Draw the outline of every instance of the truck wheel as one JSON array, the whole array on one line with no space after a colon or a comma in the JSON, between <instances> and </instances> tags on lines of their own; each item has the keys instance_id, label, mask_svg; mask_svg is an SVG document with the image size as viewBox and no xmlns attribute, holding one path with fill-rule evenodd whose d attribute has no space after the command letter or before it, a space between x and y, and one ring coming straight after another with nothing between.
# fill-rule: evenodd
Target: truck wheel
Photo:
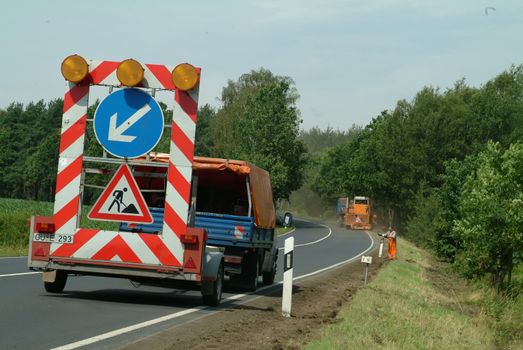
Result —
<instances>
[{"instance_id":1,"label":"truck wheel","mask_svg":"<svg viewBox=\"0 0 523 350\"><path fill-rule=\"evenodd\" d=\"M218 271L217 277L215 281L209 282L204 281L202 284L208 283L212 284L211 288L213 293L207 295L202 294L203 304L210 306L214 306L214 307L219 305L222 297L222 292L224 275L224 271L223 264L220 264ZM202 290L206 290L206 286L202 286Z\"/></svg>"},{"instance_id":2,"label":"truck wheel","mask_svg":"<svg viewBox=\"0 0 523 350\"><path fill-rule=\"evenodd\" d=\"M263 284L266 285L271 285L274 283L277 265L274 263L271 271L267 272L263 272Z\"/></svg>"},{"instance_id":3,"label":"truck wheel","mask_svg":"<svg viewBox=\"0 0 523 350\"><path fill-rule=\"evenodd\" d=\"M54 282L44 282L44 287L47 292L54 293L62 293L65 287L67 280L67 276L68 276L67 272L66 272L62 270L56 270L56 277Z\"/></svg>"},{"instance_id":4,"label":"truck wheel","mask_svg":"<svg viewBox=\"0 0 523 350\"><path fill-rule=\"evenodd\" d=\"M244 272L244 279L245 287L248 291L252 291L252 292L256 291L258 284L259 269L259 265L257 257L257 254L253 253L248 255L247 262L246 260L247 265Z\"/></svg>"}]
</instances>

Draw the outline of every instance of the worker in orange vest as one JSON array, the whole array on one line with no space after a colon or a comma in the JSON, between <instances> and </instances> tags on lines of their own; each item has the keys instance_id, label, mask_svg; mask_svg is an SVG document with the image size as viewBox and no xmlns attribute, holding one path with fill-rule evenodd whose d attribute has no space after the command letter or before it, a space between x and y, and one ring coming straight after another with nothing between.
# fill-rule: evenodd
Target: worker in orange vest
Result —
<instances>
[{"instance_id":1,"label":"worker in orange vest","mask_svg":"<svg viewBox=\"0 0 523 350\"><path fill-rule=\"evenodd\" d=\"M389 239L388 246L388 259L390 260L394 260L396 259L397 245L397 236L395 230L394 232L393 225L389 226L389 231L386 233L385 238Z\"/></svg>"}]
</instances>

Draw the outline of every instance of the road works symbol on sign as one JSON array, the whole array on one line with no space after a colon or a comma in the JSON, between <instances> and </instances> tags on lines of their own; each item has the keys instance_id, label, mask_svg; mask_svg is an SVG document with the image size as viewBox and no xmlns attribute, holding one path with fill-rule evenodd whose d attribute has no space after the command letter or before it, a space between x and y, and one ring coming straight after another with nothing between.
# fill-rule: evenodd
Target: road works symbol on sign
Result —
<instances>
[{"instance_id":1,"label":"road works symbol on sign","mask_svg":"<svg viewBox=\"0 0 523 350\"><path fill-rule=\"evenodd\" d=\"M126 164L122 164L100 196L88 216L89 219L96 220L124 222L141 223L152 223L153 219L137 184L129 168Z\"/></svg>"},{"instance_id":2,"label":"road works symbol on sign","mask_svg":"<svg viewBox=\"0 0 523 350\"><path fill-rule=\"evenodd\" d=\"M155 147L159 141L162 135L164 127L164 120L163 113L159 105L155 99L147 93L139 89L133 88L126 88L117 91L107 96L99 105L95 113L94 120L94 129L96 137L105 150L116 157L125 158L135 158L144 155Z\"/></svg>"}]
</instances>

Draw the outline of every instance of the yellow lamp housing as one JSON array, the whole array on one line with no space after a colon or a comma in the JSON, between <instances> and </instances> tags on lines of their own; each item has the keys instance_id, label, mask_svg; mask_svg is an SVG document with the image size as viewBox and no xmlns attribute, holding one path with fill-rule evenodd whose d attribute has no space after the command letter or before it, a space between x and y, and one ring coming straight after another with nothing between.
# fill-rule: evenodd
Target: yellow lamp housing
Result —
<instances>
[{"instance_id":1,"label":"yellow lamp housing","mask_svg":"<svg viewBox=\"0 0 523 350\"><path fill-rule=\"evenodd\" d=\"M144 76L144 69L141 64L137 61L133 59L128 59L123 61L118 65L117 70L117 77L121 84L125 86L132 87L139 85L142 81Z\"/></svg>"},{"instance_id":2,"label":"yellow lamp housing","mask_svg":"<svg viewBox=\"0 0 523 350\"><path fill-rule=\"evenodd\" d=\"M172 80L176 88L180 90L187 91L192 89L198 84L200 77L198 72L195 67L188 63L183 63L178 65L173 69L172 74Z\"/></svg>"},{"instance_id":3,"label":"yellow lamp housing","mask_svg":"<svg viewBox=\"0 0 523 350\"><path fill-rule=\"evenodd\" d=\"M87 76L89 71L89 67L85 59L77 54L68 56L64 59L61 65L61 72L65 79L73 83L78 83L82 81Z\"/></svg>"}]
</instances>

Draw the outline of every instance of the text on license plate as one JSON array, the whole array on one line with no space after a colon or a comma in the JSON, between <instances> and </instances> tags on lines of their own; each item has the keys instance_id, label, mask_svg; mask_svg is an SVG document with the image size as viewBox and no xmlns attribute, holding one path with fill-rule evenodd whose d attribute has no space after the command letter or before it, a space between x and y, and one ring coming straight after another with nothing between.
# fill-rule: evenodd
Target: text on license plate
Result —
<instances>
[{"instance_id":1,"label":"text on license plate","mask_svg":"<svg viewBox=\"0 0 523 350\"><path fill-rule=\"evenodd\" d=\"M33 240L33 241L38 242L59 243L73 244L73 237L72 235L68 235L49 233L34 233Z\"/></svg>"}]
</instances>

